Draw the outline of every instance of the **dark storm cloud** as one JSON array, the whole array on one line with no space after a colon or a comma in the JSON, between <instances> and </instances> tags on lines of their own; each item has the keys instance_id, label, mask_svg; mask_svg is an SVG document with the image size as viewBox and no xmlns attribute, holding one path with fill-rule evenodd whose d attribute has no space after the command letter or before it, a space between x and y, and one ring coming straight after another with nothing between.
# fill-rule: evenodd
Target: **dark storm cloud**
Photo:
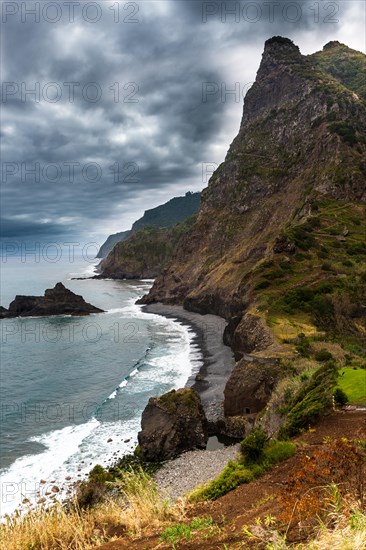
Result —
<instances>
[{"instance_id":1,"label":"dark storm cloud","mask_svg":"<svg viewBox=\"0 0 366 550\"><path fill-rule=\"evenodd\" d=\"M6 16L3 25L3 80L7 83L2 96L2 206L4 210L3 237L17 237L74 233L76 238L81 234L100 234L125 229L145 210L187 190L199 190L207 183L201 179L202 163L220 163L239 125L242 99L221 93L240 83L240 93L254 80L265 39L276 34L285 35L315 50L344 30L346 36L351 15L362 13L362 5L356 1L326 3L337 7L334 13L320 1L318 14L303 0L295 2L256 2L145 1L134 3L119 2L119 22L114 22L116 2L99 1L101 19L92 24L82 12L88 2L81 2L75 9L75 20L70 22L66 5L60 1L61 16L59 22L51 23L53 13L40 14L38 23L30 14L21 16L24 2L17 2L18 13ZM206 83L214 83L218 91L203 101L202 90ZM4 2L8 11L14 9L15 2ZM359 17L359 35L364 31ZM26 1L27 9L36 3Z\"/></svg>"}]
</instances>

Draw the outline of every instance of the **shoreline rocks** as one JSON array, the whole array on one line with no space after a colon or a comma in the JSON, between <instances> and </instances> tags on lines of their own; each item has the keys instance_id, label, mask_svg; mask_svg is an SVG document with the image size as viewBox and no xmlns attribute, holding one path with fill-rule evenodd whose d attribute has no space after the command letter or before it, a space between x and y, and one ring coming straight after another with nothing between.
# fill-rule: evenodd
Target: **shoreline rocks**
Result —
<instances>
[{"instance_id":1,"label":"shoreline rocks","mask_svg":"<svg viewBox=\"0 0 366 550\"><path fill-rule=\"evenodd\" d=\"M145 459L149 461L164 461L174 458L183 452L199 448L205 449L208 437L207 420L198 393L193 389L186 388L177 390L173 390L157 398L152 396L143 412L141 422L142 429L137 436L141 452Z\"/></svg>"}]
</instances>

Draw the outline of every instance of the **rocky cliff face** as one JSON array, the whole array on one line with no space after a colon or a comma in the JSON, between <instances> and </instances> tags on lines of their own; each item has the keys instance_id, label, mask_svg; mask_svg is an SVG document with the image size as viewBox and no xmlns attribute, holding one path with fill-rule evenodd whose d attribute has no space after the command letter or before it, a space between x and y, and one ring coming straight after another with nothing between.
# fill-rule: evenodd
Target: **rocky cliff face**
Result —
<instances>
[{"instance_id":1,"label":"rocky cliff face","mask_svg":"<svg viewBox=\"0 0 366 550\"><path fill-rule=\"evenodd\" d=\"M0 309L0 318L9 318L13 317L61 315L73 315L77 316L103 312L104 311L86 302L82 296L77 295L68 289L60 282L52 289L47 289L44 296L29 296L17 295L14 300L10 303L8 311L2 307Z\"/></svg>"},{"instance_id":2,"label":"rocky cliff face","mask_svg":"<svg viewBox=\"0 0 366 550\"><path fill-rule=\"evenodd\" d=\"M242 358L236 365L226 385L224 395L224 408L225 416L239 416L256 414L264 408L269 400L273 390L280 377L281 370L279 366L274 363L262 363L258 361L248 361Z\"/></svg>"},{"instance_id":3,"label":"rocky cliff face","mask_svg":"<svg viewBox=\"0 0 366 550\"><path fill-rule=\"evenodd\" d=\"M329 43L323 51L310 56L303 56L296 45L286 38L274 37L266 42L261 64L254 84L247 94L239 133L231 145L225 160L214 173L207 188L203 191L201 208L196 222L180 242L171 260L143 301L147 303L157 301L183 304L188 309L202 313L214 313L235 321L229 338L238 352L242 351L248 314L266 324L272 307L272 314L285 311L289 294L302 285L314 288L317 282L331 280L332 287L323 292L331 302L339 288L340 278L344 289L356 277L358 290L363 276L359 270L346 270L345 264L353 253L364 267L366 256L362 235L365 228L366 174L366 105L362 92L366 74L366 56L337 43ZM270 346L272 338L262 335L263 348ZM343 72L335 68L341 50ZM355 60L360 74L351 76ZM324 257L330 265L323 270Z\"/></svg>"}]
</instances>

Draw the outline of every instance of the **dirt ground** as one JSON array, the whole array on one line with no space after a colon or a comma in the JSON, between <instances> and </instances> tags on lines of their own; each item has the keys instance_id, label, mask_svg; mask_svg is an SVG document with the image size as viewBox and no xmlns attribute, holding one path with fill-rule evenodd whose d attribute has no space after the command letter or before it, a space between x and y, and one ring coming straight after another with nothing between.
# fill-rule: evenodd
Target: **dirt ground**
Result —
<instances>
[{"instance_id":1,"label":"dirt ground","mask_svg":"<svg viewBox=\"0 0 366 550\"><path fill-rule=\"evenodd\" d=\"M215 501L208 502L191 505L187 513L187 524L192 517L203 516L211 516L220 529L208 538L205 531L194 533L194 540L188 541L179 541L174 548L190 549L205 549L209 550L229 548L259 548L263 547L258 539L252 539L244 538L242 530L243 526L248 526L252 527L256 525L256 518L271 515L276 517L281 511L277 498L279 492L294 471L298 468L299 460L304 455L309 456L322 445L325 437L338 438L344 437L366 439L366 411L338 411L323 419L314 429L294 439L299 443L295 456L277 465L269 472L257 480L241 486ZM126 536L116 541L99 546L98 550L119 550L130 549L143 550L159 548L164 549L172 548L171 544L162 543L157 534L134 541ZM289 541L296 542L302 539L295 530L289 533ZM245 540L245 545L239 544Z\"/></svg>"}]
</instances>

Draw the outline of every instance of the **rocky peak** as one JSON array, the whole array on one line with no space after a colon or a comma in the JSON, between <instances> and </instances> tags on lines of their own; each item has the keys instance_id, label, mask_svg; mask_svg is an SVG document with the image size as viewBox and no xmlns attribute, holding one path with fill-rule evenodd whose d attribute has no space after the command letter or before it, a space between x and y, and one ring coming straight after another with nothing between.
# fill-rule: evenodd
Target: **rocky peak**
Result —
<instances>
[{"instance_id":1,"label":"rocky peak","mask_svg":"<svg viewBox=\"0 0 366 550\"><path fill-rule=\"evenodd\" d=\"M245 126L255 118L266 115L273 109L277 109L290 102L301 100L310 90L309 82L300 77L301 70L294 71L295 67L301 68L305 63L305 57L301 55L299 48L290 39L281 37L274 37L266 41L261 63L256 77L256 81L245 97L244 107L241 128Z\"/></svg>"},{"instance_id":2,"label":"rocky peak","mask_svg":"<svg viewBox=\"0 0 366 550\"><path fill-rule=\"evenodd\" d=\"M265 42L265 46L260 67L257 74L257 79L265 78L271 71L283 64L290 65L294 63L301 63L303 59L298 46L293 43L290 39L278 36L275 36Z\"/></svg>"},{"instance_id":3,"label":"rocky peak","mask_svg":"<svg viewBox=\"0 0 366 550\"><path fill-rule=\"evenodd\" d=\"M338 41L330 41L323 47L323 51L330 50L330 49L342 47L343 48L350 49L345 45L343 44Z\"/></svg>"}]
</instances>

